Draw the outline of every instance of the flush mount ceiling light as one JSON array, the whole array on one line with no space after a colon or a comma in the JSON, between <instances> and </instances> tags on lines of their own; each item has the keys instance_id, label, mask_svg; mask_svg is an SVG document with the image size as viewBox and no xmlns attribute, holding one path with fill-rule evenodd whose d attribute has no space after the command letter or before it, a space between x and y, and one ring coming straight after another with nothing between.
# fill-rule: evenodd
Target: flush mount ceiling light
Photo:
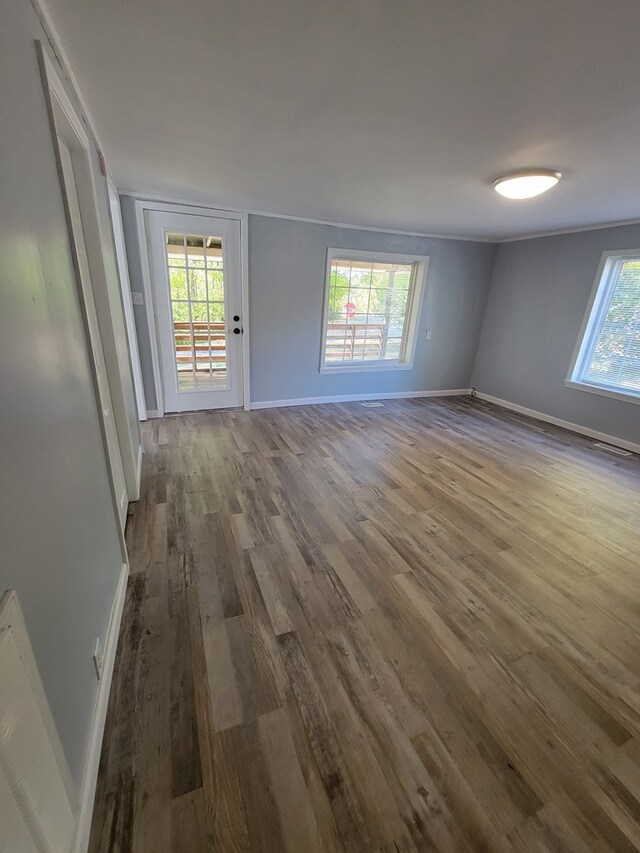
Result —
<instances>
[{"instance_id":1,"label":"flush mount ceiling light","mask_svg":"<svg viewBox=\"0 0 640 853\"><path fill-rule=\"evenodd\" d=\"M511 173L497 178L494 182L495 191L508 198L515 199L526 199L543 193L555 186L558 182L561 176L560 172L548 169L530 169Z\"/></svg>"}]
</instances>

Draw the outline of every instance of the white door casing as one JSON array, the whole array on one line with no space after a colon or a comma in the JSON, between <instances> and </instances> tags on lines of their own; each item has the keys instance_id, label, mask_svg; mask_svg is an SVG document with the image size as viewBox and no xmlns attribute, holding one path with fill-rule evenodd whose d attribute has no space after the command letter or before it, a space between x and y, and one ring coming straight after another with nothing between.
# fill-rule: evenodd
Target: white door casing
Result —
<instances>
[{"instance_id":1,"label":"white door casing","mask_svg":"<svg viewBox=\"0 0 640 853\"><path fill-rule=\"evenodd\" d=\"M125 322L136 402L139 420L143 421L147 419L147 414L134 313L133 308L124 234L118 189L111 175L107 172L106 176L114 242L121 290Z\"/></svg>"},{"instance_id":2,"label":"white door casing","mask_svg":"<svg viewBox=\"0 0 640 853\"><path fill-rule=\"evenodd\" d=\"M117 503L119 521L123 530L126 521L128 505L128 494L112 406L93 293L92 286L71 154L65 141L58 135L58 143L65 190L71 223L71 234L79 273L81 294L97 387L97 402L103 424L106 443L107 457Z\"/></svg>"},{"instance_id":3,"label":"white door casing","mask_svg":"<svg viewBox=\"0 0 640 853\"><path fill-rule=\"evenodd\" d=\"M93 288L103 281L104 271L95 177L92 164L92 147L83 122L69 96L56 66L40 42L36 41L35 45L48 109L52 137L67 220L68 234L89 359L104 454L123 561L129 565L123 533L128 510L128 490L119 437L115 420L108 373L102 343L102 338Z\"/></svg>"}]
</instances>

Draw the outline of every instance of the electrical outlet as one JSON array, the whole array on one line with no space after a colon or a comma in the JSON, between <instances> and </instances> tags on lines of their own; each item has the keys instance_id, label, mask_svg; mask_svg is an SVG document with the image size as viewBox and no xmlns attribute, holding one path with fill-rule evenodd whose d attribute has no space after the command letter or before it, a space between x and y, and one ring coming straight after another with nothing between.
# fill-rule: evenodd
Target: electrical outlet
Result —
<instances>
[{"instance_id":1,"label":"electrical outlet","mask_svg":"<svg viewBox=\"0 0 640 853\"><path fill-rule=\"evenodd\" d=\"M131 293L131 300L133 305L140 305L140 306L144 304L143 296L143 292L133 291Z\"/></svg>"},{"instance_id":2,"label":"electrical outlet","mask_svg":"<svg viewBox=\"0 0 640 853\"><path fill-rule=\"evenodd\" d=\"M100 681L102 676L103 662L102 652L100 644L100 638L96 638L94 646L93 655L93 660L96 673L97 680Z\"/></svg>"},{"instance_id":3,"label":"electrical outlet","mask_svg":"<svg viewBox=\"0 0 640 853\"><path fill-rule=\"evenodd\" d=\"M426 340L431 340L431 336L432 334L431 330L426 330L425 332L425 336Z\"/></svg>"}]
</instances>

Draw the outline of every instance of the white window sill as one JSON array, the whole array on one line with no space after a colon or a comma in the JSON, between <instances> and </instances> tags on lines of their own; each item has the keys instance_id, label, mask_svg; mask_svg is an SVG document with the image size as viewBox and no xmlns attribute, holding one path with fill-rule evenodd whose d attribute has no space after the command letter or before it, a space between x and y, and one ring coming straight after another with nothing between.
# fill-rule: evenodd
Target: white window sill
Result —
<instances>
[{"instance_id":1,"label":"white window sill","mask_svg":"<svg viewBox=\"0 0 640 853\"><path fill-rule=\"evenodd\" d=\"M380 362L356 363L339 363L334 366L323 364L318 371L322 374L361 372L381 372L393 370L409 370L413 368L413 363L392 361L388 362Z\"/></svg>"},{"instance_id":2,"label":"white window sill","mask_svg":"<svg viewBox=\"0 0 640 853\"><path fill-rule=\"evenodd\" d=\"M640 392L636 392L630 389L624 392L619 390L604 387L585 382L566 379L565 386L579 390L585 391L607 397L617 399L636 404L640 404Z\"/></svg>"}]
</instances>

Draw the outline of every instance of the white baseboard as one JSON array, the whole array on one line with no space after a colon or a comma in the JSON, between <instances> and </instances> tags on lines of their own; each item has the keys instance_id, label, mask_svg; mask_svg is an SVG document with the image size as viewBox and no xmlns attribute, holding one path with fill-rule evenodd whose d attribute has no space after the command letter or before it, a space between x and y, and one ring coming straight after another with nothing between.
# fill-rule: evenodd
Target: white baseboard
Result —
<instances>
[{"instance_id":1,"label":"white baseboard","mask_svg":"<svg viewBox=\"0 0 640 853\"><path fill-rule=\"evenodd\" d=\"M129 571L127 565L123 563L113 603L104 644L103 669L93 714L87 756L80 795L80 804L72 853L86 853L88 847L96 786L103 736L120 627L126 593Z\"/></svg>"},{"instance_id":2,"label":"white baseboard","mask_svg":"<svg viewBox=\"0 0 640 853\"><path fill-rule=\"evenodd\" d=\"M307 405L375 400L436 397L459 396L468 395L471 389L453 389L422 391L409 391L343 395L319 397L300 398L266 401L255 401L251 403L251 409L261 409Z\"/></svg>"},{"instance_id":3,"label":"white baseboard","mask_svg":"<svg viewBox=\"0 0 640 853\"><path fill-rule=\"evenodd\" d=\"M550 423L573 432L640 454L640 444L573 423L493 396L482 392L477 392L476 396L480 399L544 422Z\"/></svg>"}]
</instances>

